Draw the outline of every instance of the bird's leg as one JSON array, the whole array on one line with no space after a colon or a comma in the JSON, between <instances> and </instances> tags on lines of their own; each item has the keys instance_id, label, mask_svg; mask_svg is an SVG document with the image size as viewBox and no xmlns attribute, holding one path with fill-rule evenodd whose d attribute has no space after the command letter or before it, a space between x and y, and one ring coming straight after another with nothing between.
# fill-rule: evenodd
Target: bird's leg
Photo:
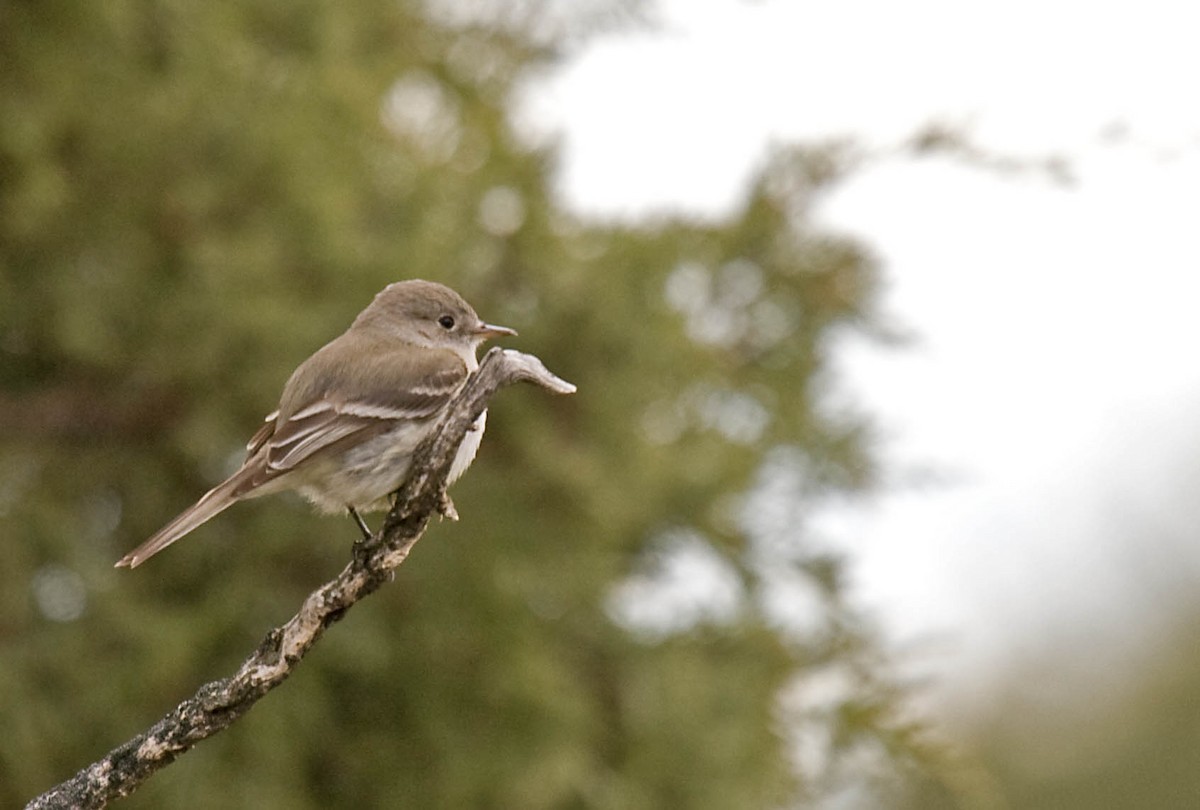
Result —
<instances>
[{"instance_id":1,"label":"bird's leg","mask_svg":"<svg viewBox=\"0 0 1200 810\"><path fill-rule=\"evenodd\" d=\"M366 523L353 506L347 506L348 513L355 521L362 533L364 541L372 538L373 534Z\"/></svg>"},{"instance_id":2,"label":"bird's leg","mask_svg":"<svg viewBox=\"0 0 1200 810\"><path fill-rule=\"evenodd\" d=\"M347 506L347 510L349 514L355 521L362 533L362 537L355 540L353 545L352 552L356 560L362 562L359 555L366 554L367 542L372 539L373 535L365 521L353 506ZM386 582L392 582L395 578L395 570L389 570L386 575Z\"/></svg>"}]
</instances>

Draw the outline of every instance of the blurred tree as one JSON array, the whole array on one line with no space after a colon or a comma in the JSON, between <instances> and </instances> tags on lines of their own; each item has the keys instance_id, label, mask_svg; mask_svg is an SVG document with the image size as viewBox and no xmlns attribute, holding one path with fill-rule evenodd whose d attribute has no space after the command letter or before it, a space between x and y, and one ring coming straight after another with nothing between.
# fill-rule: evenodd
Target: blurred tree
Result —
<instances>
[{"instance_id":1,"label":"blurred tree","mask_svg":"<svg viewBox=\"0 0 1200 810\"><path fill-rule=\"evenodd\" d=\"M1104 634L1095 627L1063 626L1041 637L1034 636L985 683L977 685L978 695L956 721L1006 806L1026 810L1140 810L1187 810L1200 804L1200 774L1195 766L1200 754L1200 658L1195 641L1200 632L1200 606L1195 585L1200 572L1186 547L1192 545L1196 516L1195 490L1200 477L1196 442L1181 438L1185 461L1158 494L1157 512L1130 517L1121 505L1110 509L1118 517L1092 540L1097 545L1130 549L1122 586L1107 586L1127 613ZM916 789L901 806L917 810L947 807L924 789Z\"/></svg>"},{"instance_id":2,"label":"blurred tree","mask_svg":"<svg viewBox=\"0 0 1200 810\"><path fill-rule=\"evenodd\" d=\"M511 128L511 98L520 80L556 57L539 2L500 25L410 2L206 4L119 0L107 4L5 3L0 9L0 519L7 542L0 601L0 805L17 806L148 724L203 680L223 674L343 560L355 530L279 499L241 505L132 575L110 564L226 473L296 363L340 331L379 288L396 278L429 277L455 286L489 319L521 329L519 342L581 388L571 402L511 391L496 400L481 460L455 491L463 522L433 529L395 584L360 607L316 649L298 676L241 723L155 778L127 803L132 807L495 807L698 808L767 807L816 797L867 746L883 765L925 774L910 730L899 727L866 630L842 597L839 560L817 557L804 545L803 511L821 498L869 487L872 473L863 419L828 407L831 343L842 331L870 329L875 269L860 245L813 228L807 206L840 171L837 150L778 153L732 219L715 225L666 220L633 227L580 222L557 207L549 188L554 152L524 144ZM788 631L766 608L768 587L784 572L813 604L804 631ZM822 705L784 700L816 673L842 673ZM796 764L799 729L818 730L824 755ZM691 558L680 597L667 575ZM657 598L668 606L658 619L637 610ZM754 508L766 491L785 509Z\"/></svg>"}]
</instances>

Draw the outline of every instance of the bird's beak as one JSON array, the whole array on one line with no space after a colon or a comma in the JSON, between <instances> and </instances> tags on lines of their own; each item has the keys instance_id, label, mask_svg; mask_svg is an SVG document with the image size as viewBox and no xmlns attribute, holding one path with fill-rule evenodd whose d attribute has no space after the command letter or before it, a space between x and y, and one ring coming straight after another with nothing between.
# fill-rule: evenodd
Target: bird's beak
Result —
<instances>
[{"instance_id":1,"label":"bird's beak","mask_svg":"<svg viewBox=\"0 0 1200 810\"><path fill-rule=\"evenodd\" d=\"M506 327L484 323L480 323L475 330L475 334L485 340L505 336L516 336L518 333L513 329Z\"/></svg>"}]
</instances>

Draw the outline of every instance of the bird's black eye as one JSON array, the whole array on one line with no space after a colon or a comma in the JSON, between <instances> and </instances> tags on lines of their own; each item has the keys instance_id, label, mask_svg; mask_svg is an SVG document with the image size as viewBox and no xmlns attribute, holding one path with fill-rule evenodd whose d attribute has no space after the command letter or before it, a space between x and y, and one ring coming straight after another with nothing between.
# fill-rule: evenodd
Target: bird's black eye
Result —
<instances>
[{"instance_id":1,"label":"bird's black eye","mask_svg":"<svg viewBox=\"0 0 1200 810\"><path fill-rule=\"evenodd\" d=\"M449 315L443 315L438 320L439 325L448 330L452 329L455 325L455 319Z\"/></svg>"}]
</instances>

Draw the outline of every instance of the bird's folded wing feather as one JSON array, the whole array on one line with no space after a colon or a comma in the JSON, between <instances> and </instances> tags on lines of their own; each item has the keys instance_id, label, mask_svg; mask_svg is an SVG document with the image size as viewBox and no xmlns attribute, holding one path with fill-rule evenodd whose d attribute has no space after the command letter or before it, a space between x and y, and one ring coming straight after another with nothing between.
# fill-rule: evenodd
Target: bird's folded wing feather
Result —
<instances>
[{"instance_id":1,"label":"bird's folded wing feather","mask_svg":"<svg viewBox=\"0 0 1200 810\"><path fill-rule=\"evenodd\" d=\"M267 480L295 468L298 464L334 446L376 435L401 420L425 420L437 414L463 386L469 373L463 361L453 352L430 349L404 350L381 346L364 355L361 343L350 367L350 357L343 357L338 341L332 342L311 359L323 355L323 376L315 379L302 374L303 365L286 385L279 410L270 416L248 444L249 456L266 451L261 476Z\"/></svg>"},{"instance_id":2,"label":"bird's folded wing feather","mask_svg":"<svg viewBox=\"0 0 1200 810\"><path fill-rule=\"evenodd\" d=\"M247 454L247 459L253 456L266 442L273 434L276 428L276 421L279 415L279 411L275 410L265 417L263 424L256 432L248 442L246 446Z\"/></svg>"}]
</instances>

